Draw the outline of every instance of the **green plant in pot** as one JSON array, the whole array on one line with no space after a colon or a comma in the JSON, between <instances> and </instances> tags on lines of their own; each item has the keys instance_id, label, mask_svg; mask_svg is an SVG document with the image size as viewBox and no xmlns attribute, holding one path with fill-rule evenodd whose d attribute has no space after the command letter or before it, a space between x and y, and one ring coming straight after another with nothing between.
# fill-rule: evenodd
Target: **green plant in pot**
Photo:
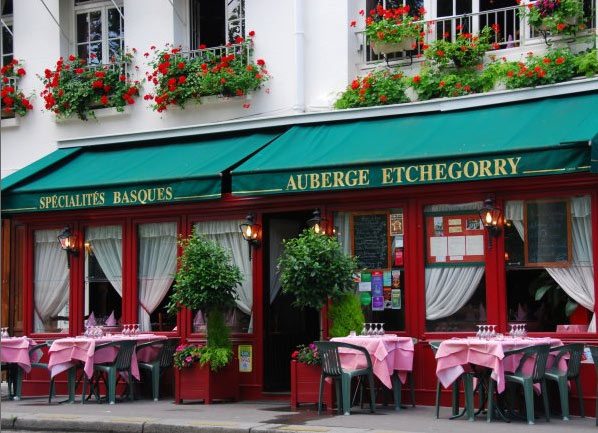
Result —
<instances>
[{"instance_id":1,"label":"green plant in pot","mask_svg":"<svg viewBox=\"0 0 598 433\"><path fill-rule=\"evenodd\" d=\"M335 237L318 234L312 229L306 229L296 238L283 241L284 250L278 262L278 267L283 293L291 294L294 298L294 305L301 308L308 307L320 310L331 298L333 305L341 301L346 294L352 291L354 285L353 275L357 268L356 258L343 253L341 245Z\"/></svg>"},{"instance_id":2,"label":"green plant in pot","mask_svg":"<svg viewBox=\"0 0 598 433\"><path fill-rule=\"evenodd\" d=\"M228 365L233 358L233 353L229 329L225 322L223 313L226 309L234 307L237 296L235 288L243 279L241 271L231 260L231 255L219 244L194 233L189 238L180 238L178 244L184 250L179 259L179 267L175 277L175 283L167 308L169 313L176 313L183 306L192 310L200 310L206 313L207 319L207 344L200 349L201 354L199 361L202 366L209 364L211 370L216 371Z\"/></svg>"},{"instance_id":3,"label":"green plant in pot","mask_svg":"<svg viewBox=\"0 0 598 433\"><path fill-rule=\"evenodd\" d=\"M333 325L329 328L329 333L330 337L343 337L348 336L352 330L357 334L359 334L363 326L365 319L359 299L353 292L348 292L340 297L338 302L331 304L328 316Z\"/></svg>"}]
</instances>

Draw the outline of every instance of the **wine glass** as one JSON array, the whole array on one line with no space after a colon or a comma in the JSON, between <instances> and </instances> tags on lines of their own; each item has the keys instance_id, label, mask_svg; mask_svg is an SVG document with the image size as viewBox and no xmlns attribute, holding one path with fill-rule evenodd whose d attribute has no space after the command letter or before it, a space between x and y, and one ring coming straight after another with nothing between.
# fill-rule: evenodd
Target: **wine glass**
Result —
<instances>
[{"instance_id":1,"label":"wine glass","mask_svg":"<svg viewBox=\"0 0 598 433\"><path fill-rule=\"evenodd\" d=\"M528 333L527 330L525 322L523 325L522 323L522 334L524 338L527 338Z\"/></svg>"},{"instance_id":2,"label":"wine glass","mask_svg":"<svg viewBox=\"0 0 598 433\"><path fill-rule=\"evenodd\" d=\"M139 325L138 323L134 325L135 329L134 330L134 334L137 335L139 334Z\"/></svg>"},{"instance_id":3,"label":"wine glass","mask_svg":"<svg viewBox=\"0 0 598 433\"><path fill-rule=\"evenodd\" d=\"M128 336L130 334L130 330L129 326L131 326L128 324L124 324L122 333L124 336Z\"/></svg>"},{"instance_id":4,"label":"wine glass","mask_svg":"<svg viewBox=\"0 0 598 433\"><path fill-rule=\"evenodd\" d=\"M381 323L380 326L380 335L384 336L385 335L384 324L385 323Z\"/></svg>"},{"instance_id":5,"label":"wine glass","mask_svg":"<svg viewBox=\"0 0 598 433\"><path fill-rule=\"evenodd\" d=\"M366 323L364 321L363 326L363 327L361 331L360 335L363 336L367 335Z\"/></svg>"},{"instance_id":6,"label":"wine glass","mask_svg":"<svg viewBox=\"0 0 598 433\"><path fill-rule=\"evenodd\" d=\"M482 334L482 339L488 339L489 335L489 332L488 325L483 325L482 328L483 329Z\"/></svg>"},{"instance_id":7,"label":"wine glass","mask_svg":"<svg viewBox=\"0 0 598 433\"><path fill-rule=\"evenodd\" d=\"M496 325L491 325L491 330L490 337L491 339L495 339L497 334L496 333Z\"/></svg>"},{"instance_id":8,"label":"wine glass","mask_svg":"<svg viewBox=\"0 0 598 433\"><path fill-rule=\"evenodd\" d=\"M483 325L476 325L478 329L476 335L477 338L480 338L481 336L482 331L481 330L481 326Z\"/></svg>"}]
</instances>

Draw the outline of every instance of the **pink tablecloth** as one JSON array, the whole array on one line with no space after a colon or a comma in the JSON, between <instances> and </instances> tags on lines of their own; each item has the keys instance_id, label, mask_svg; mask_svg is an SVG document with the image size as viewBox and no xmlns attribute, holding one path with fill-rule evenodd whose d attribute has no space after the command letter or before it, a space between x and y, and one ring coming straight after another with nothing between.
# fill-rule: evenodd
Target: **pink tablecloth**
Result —
<instances>
[{"instance_id":1,"label":"pink tablecloth","mask_svg":"<svg viewBox=\"0 0 598 433\"><path fill-rule=\"evenodd\" d=\"M35 359L30 358L29 352L30 348L36 345L36 342L26 337L4 337L0 339L0 354L1 362L6 363L16 363L27 373L29 373L31 369L31 362L37 362L41 356L41 352L36 351L31 357Z\"/></svg>"},{"instance_id":2,"label":"pink tablecloth","mask_svg":"<svg viewBox=\"0 0 598 433\"><path fill-rule=\"evenodd\" d=\"M570 325L566 324L564 325L557 325L556 331L559 332L579 333L583 333L588 332L588 325Z\"/></svg>"},{"instance_id":3,"label":"pink tablecloth","mask_svg":"<svg viewBox=\"0 0 598 433\"><path fill-rule=\"evenodd\" d=\"M547 338L513 338L507 337L502 340L484 340L477 338L457 338L443 341L440 345L436 355L437 361L437 377L445 388L451 385L464 371L464 366L471 364L487 367L492 370L491 376L497 383L497 389L500 394L505 388L504 371L515 371L522 356L509 356L504 362L504 352L534 345L549 344L553 347L563 345L562 340ZM566 369L566 360L562 359L559 369ZM525 365L532 369L533 361Z\"/></svg>"},{"instance_id":4,"label":"pink tablecloth","mask_svg":"<svg viewBox=\"0 0 598 433\"><path fill-rule=\"evenodd\" d=\"M407 372L412 371L413 365L414 346L411 337L401 337L394 335L385 335L383 336L363 336L352 337L332 338L331 341L347 343L363 347L367 350L371 357L374 375L388 388L392 388L392 382L391 377L394 371L396 370L402 383L405 383ZM367 362L362 354L351 349L339 348L342 367L351 370L365 367Z\"/></svg>"},{"instance_id":5,"label":"pink tablecloth","mask_svg":"<svg viewBox=\"0 0 598 433\"><path fill-rule=\"evenodd\" d=\"M96 345L116 341L129 340L133 339L141 343L153 340L167 339L165 335L144 334L140 334L133 337L120 335L106 336L95 339L84 337L72 337L55 340L49 350L50 356L48 366L51 372L52 377L68 369L73 366L75 361L81 361L84 365L84 371L89 378L93 373L93 367L94 363L99 363L112 362L118 353L118 349L114 347L107 348L96 352ZM131 370L132 374L136 379L140 379L136 352L134 350L131 363ZM140 353L140 358L145 361L150 360L152 356L155 356L155 351L149 350L145 350Z\"/></svg>"}]
</instances>

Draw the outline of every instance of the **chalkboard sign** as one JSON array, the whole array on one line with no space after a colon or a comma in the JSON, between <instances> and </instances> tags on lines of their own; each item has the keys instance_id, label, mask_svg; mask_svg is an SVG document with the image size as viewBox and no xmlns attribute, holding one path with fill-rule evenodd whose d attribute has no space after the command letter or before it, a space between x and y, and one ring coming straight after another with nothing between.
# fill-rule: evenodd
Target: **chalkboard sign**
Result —
<instances>
[{"instance_id":1,"label":"chalkboard sign","mask_svg":"<svg viewBox=\"0 0 598 433\"><path fill-rule=\"evenodd\" d=\"M525 260L526 266L537 267L565 267L570 265L571 261L571 213L569 199L548 201L535 201L525 202L524 212L525 252Z\"/></svg>"},{"instance_id":2,"label":"chalkboard sign","mask_svg":"<svg viewBox=\"0 0 598 433\"><path fill-rule=\"evenodd\" d=\"M353 254L358 257L358 266L362 268L373 269L385 269L389 267L388 214L384 212L372 213L353 213L351 218L352 232L352 244Z\"/></svg>"}]
</instances>

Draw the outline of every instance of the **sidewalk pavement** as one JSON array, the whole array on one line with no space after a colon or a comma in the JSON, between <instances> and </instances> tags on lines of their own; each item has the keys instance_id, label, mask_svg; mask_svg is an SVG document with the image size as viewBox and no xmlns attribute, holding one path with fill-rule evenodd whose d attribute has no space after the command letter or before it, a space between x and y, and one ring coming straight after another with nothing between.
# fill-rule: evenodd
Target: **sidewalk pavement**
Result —
<instances>
[{"instance_id":1,"label":"sidewalk pavement","mask_svg":"<svg viewBox=\"0 0 598 433\"><path fill-rule=\"evenodd\" d=\"M509 424L499 421L488 424L481 415L473 423L464 419L448 420L450 408L441 408L441 419L435 419L433 407L420 406L395 412L391 407L378 406L375 414L355 406L350 416L336 415L318 415L316 406L308 405L292 412L288 402L272 401L205 404L193 403L177 405L167 399L156 402L149 400L123 401L114 405L100 404L91 400L82 405L78 402L74 404L47 404L47 397L1 402L1 427L2 431L113 433L187 433L196 432L243 433L356 433L360 432L377 433L442 433L446 432L475 433L526 433L535 432L550 433L596 431L594 418L573 417L568 423L553 416L549 424L542 418L537 419L535 426L529 426L523 421L514 421Z\"/></svg>"}]
</instances>

